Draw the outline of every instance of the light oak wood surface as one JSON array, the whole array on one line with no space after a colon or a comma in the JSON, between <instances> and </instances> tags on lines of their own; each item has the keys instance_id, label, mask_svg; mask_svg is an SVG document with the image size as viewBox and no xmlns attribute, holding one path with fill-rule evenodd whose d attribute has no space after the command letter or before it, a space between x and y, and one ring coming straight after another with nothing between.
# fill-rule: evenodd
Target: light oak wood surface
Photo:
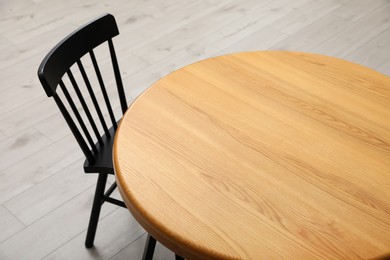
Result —
<instances>
[{"instance_id":1,"label":"light oak wood surface","mask_svg":"<svg viewBox=\"0 0 390 260\"><path fill-rule=\"evenodd\" d=\"M142 226L168 248L189 259L272 259L276 258L321 259L353 259L378 257L390 254L390 78L371 69L339 59L315 54L280 51L264 51L233 54L207 59L182 68L157 81L132 104L121 123L114 145L114 163L121 194L131 212Z\"/></svg>"}]
</instances>

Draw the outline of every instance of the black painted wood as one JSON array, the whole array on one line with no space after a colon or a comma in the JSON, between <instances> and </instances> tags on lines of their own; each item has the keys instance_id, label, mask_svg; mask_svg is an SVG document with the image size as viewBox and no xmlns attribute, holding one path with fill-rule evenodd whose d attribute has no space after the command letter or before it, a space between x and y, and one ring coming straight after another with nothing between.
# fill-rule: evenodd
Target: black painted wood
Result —
<instances>
[{"instance_id":1,"label":"black painted wood","mask_svg":"<svg viewBox=\"0 0 390 260\"><path fill-rule=\"evenodd\" d=\"M84 168L85 173L99 173L85 244L88 248L93 246L99 216L102 204L108 202L125 207L123 202L109 197L116 185L111 186L105 193L107 174L114 174L112 158L112 152L113 142L119 118L115 118L113 110L96 56L93 49L100 45L105 43L109 51L113 66L112 70L114 74L119 101L123 112L127 110L127 103L112 39L119 34L115 18L109 14L105 14L81 27L65 38L50 51L39 66L38 77L48 97L53 97L86 157ZM89 75L80 59L86 54L90 57L95 73ZM107 110L111 126L107 124L100 105L96 97L99 92L104 98L104 106ZM98 86L93 86L90 77L97 77ZM97 115L99 123L94 120L93 113ZM91 100L92 104L88 105L87 100ZM77 107L77 103L81 104L81 108ZM98 130L101 125L102 133ZM82 75L76 79L76 75ZM78 69L78 73L74 73Z\"/></svg>"},{"instance_id":2,"label":"black painted wood","mask_svg":"<svg viewBox=\"0 0 390 260\"><path fill-rule=\"evenodd\" d=\"M74 63L91 50L119 34L119 31L114 17L110 14L106 14L86 24L66 37L53 48L47 55L42 62L39 68L38 73L39 78L48 96L53 96L57 87L59 82L65 73Z\"/></svg>"},{"instance_id":3,"label":"black painted wood","mask_svg":"<svg viewBox=\"0 0 390 260\"><path fill-rule=\"evenodd\" d=\"M117 128L117 120L114 115L113 110L96 57L93 51L94 48L104 43L106 43L109 50L116 82L116 86L123 114L127 108L127 103L112 39L119 33L115 19L111 14L106 14L88 23L66 37L49 52L40 65L38 71L38 76L45 91L49 97L55 96L56 102L65 103L61 99L57 88L58 84L72 111L68 111L66 105L59 106L67 122L87 159L85 166L85 172L89 173L94 172L102 172L113 174L112 165L111 152L114 135ZM87 53L89 54L95 73L99 83L99 87L92 86L89 76L83 66L81 59ZM105 106L110 117L111 126L108 126L96 97L97 90L103 95L105 102ZM71 68L75 63L82 77L80 81L76 80ZM93 118L92 112L97 114L104 133L100 133L97 124ZM84 118L80 113L75 105L76 99L82 105ZM85 84L89 97L84 97L83 92L79 89ZM65 86L64 81L65 76L71 82L70 86ZM85 99L92 99L93 106L89 107ZM70 90L76 93L77 99L70 96ZM95 141L91 137L93 134ZM88 120L84 121L85 116Z\"/></svg>"}]
</instances>

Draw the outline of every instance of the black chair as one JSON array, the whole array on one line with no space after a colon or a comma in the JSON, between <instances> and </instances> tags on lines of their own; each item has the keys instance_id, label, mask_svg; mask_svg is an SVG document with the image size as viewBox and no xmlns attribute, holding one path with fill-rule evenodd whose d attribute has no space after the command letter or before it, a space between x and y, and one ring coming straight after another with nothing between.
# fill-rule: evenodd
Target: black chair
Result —
<instances>
[{"instance_id":1,"label":"black chair","mask_svg":"<svg viewBox=\"0 0 390 260\"><path fill-rule=\"evenodd\" d=\"M53 97L83 152L86 158L84 165L84 173L99 173L86 237L85 246L90 249L93 245L101 207L104 202L112 203L122 207L126 207L124 203L110 196L117 186L115 182L106 191L107 176L114 173L112 158L112 149L114 137L118 125L103 77L95 55L94 49L102 44L107 43L118 95L121 109L121 117L128 107L113 43L111 39L119 34L115 19L111 14L106 14L84 25L65 38L50 51L39 66L38 77L48 97ZM156 242L154 238L148 235L147 243L143 259L152 259ZM104 99L103 109L99 106L98 97ZM88 70L82 60L90 58ZM92 87L94 81L99 87ZM77 82L77 73L81 79ZM177 255L175 259L183 259ZM73 100L72 95L78 97ZM92 70L92 76L88 72ZM85 96L83 92L89 93ZM77 107L79 102L81 108Z\"/></svg>"}]
</instances>

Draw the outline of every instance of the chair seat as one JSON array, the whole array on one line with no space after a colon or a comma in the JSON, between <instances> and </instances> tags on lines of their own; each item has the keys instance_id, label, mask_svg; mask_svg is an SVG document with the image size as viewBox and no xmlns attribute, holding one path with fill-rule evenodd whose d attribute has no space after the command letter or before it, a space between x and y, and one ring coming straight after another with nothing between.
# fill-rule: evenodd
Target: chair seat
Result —
<instances>
[{"instance_id":1,"label":"chair seat","mask_svg":"<svg viewBox=\"0 0 390 260\"><path fill-rule=\"evenodd\" d=\"M85 160L84 165L84 172L87 173L97 173L114 174L113 164L112 157L112 152L113 144L115 137L115 129L112 127L109 129L110 137L105 136L104 134L102 137L104 144L105 145L99 145L99 143L95 144L98 151L97 153L93 153L93 157L95 161L95 162L91 163L87 160Z\"/></svg>"}]
</instances>

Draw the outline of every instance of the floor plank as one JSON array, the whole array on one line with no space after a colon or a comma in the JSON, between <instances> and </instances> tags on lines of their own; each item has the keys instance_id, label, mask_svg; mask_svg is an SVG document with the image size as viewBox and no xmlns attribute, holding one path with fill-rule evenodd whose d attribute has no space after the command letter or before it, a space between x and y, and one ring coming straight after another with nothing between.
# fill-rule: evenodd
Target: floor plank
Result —
<instances>
[{"instance_id":1,"label":"floor plank","mask_svg":"<svg viewBox=\"0 0 390 260\"><path fill-rule=\"evenodd\" d=\"M5 208L2 206L0 206L0 231L1 229L0 236L0 242L1 242L7 239L21 230L25 227L22 222L21 222Z\"/></svg>"},{"instance_id":2,"label":"floor plank","mask_svg":"<svg viewBox=\"0 0 390 260\"><path fill-rule=\"evenodd\" d=\"M331 3L326 1L317 2L315 1L311 1L292 12L284 16L270 25L273 28L289 35L294 34L301 30L305 27L315 22L339 7L341 5Z\"/></svg>"},{"instance_id":3,"label":"floor plank","mask_svg":"<svg viewBox=\"0 0 390 260\"><path fill-rule=\"evenodd\" d=\"M314 22L272 46L270 48L272 49L310 52L314 48L340 31L344 30L347 26L351 24L351 21L345 19L330 13Z\"/></svg>"},{"instance_id":4,"label":"floor plank","mask_svg":"<svg viewBox=\"0 0 390 260\"><path fill-rule=\"evenodd\" d=\"M375 66L375 70L376 70L384 74L386 74L390 76L390 59L389 59L380 65L376 67Z\"/></svg>"},{"instance_id":5,"label":"floor plank","mask_svg":"<svg viewBox=\"0 0 390 260\"><path fill-rule=\"evenodd\" d=\"M390 27L384 31L380 34L375 37L371 40L360 47L345 57L348 60L364 65L368 67L375 68L386 62L390 59L389 45L390 39ZM390 75L390 71L387 71L386 74Z\"/></svg>"},{"instance_id":6,"label":"floor plank","mask_svg":"<svg viewBox=\"0 0 390 260\"><path fill-rule=\"evenodd\" d=\"M273 22L292 12L294 7L296 9L299 3L304 5L305 1L294 1L294 6L286 5L285 0L277 0L264 3L257 8L252 9L244 16L232 23L228 24L216 32L215 33L211 33L201 40L206 44L210 44L222 50L226 49L230 46L240 41L250 43L249 37L266 27ZM268 40L265 36L263 40Z\"/></svg>"},{"instance_id":7,"label":"floor plank","mask_svg":"<svg viewBox=\"0 0 390 260\"><path fill-rule=\"evenodd\" d=\"M184 24L176 30L169 33L160 38L133 51L133 55L143 59L152 64L175 52L180 50L193 43L196 39L201 38L207 35L208 30L217 30L224 24L226 20L233 20L237 19L241 16L245 15L246 11L255 5L257 1L252 1L246 8L242 8L242 6L237 6L233 4L210 8L206 12L210 12L214 11L214 16L210 19L206 19L202 16L186 24ZM171 41L168 39L176 39L175 41ZM206 17L207 13L202 15Z\"/></svg>"},{"instance_id":8,"label":"floor plank","mask_svg":"<svg viewBox=\"0 0 390 260\"><path fill-rule=\"evenodd\" d=\"M390 27L389 12L390 14L390 2L378 8L374 11L368 15L357 21L347 28L341 31L333 37L327 40L318 46L313 49L314 52L321 53L331 56L344 57L358 48L362 45L378 35L388 28ZM379 3L380 1L376 1Z\"/></svg>"},{"instance_id":9,"label":"floor plank","mask_svg":"<svg viewBox=\"0 0 390 260\"><path fill-rule=\"evenodd\" d=\"M376 10L380 9L385 7L382 7L390 2L387 0L365 1L367 0L349 0L348 2L344 3L341 7L334 11L334 14L346 19L356 22L368 14L375 10Z\"/></svg>"},{"instance_id":10,"label":"floor plank","mask_svg":"<svg viewBox=\"0 0 390 260\"><path fill-rule=\"evenodd\" d=\"M0 172L0 203L4 203L9 200L17 196L23 192L33 187L58 172L71 166L75 162L84 157L78 148L73 136L68 134L69 135L52 144L38 151L35 151L33 155L27 156L17 163L7 168ZM79 165L79 171L82 171L81 165Z\"/></svg>"},{"instance_id":11,"label":"floor plank","mask_svg":"<svg viewBox=\"0 0 390 260\"><path fill-rule=\"evenodd\" d=\"M32 128L22 131L16 131L18 134L11 136L7 139L0 142L0 172L16 163L20 162L21 160L51 144L51 141L36 130Z\"/></svg>"},{"instance_id":12,"label":"floor plank","mask_svg":"<svg viewBox=\"0 0 390 260\"><path fill-rule=\"evenodd\" d=\"M78 259L82 260L93 259L107 259L120 252L135 240L145 233L141 226L136 222L126 209L119 208L99 222L99 228L94 247L90 251L84 247L84 243L86 232L82 232L70 241L47 256L43 259L49 260L70 259ZM137 258L130 258L127 255L127 259L139 259ZM137 249L142 252L142 248Z\"/></svg>"},{"instance_id":13,"label":"floor plank","mask_svg":"<svg viewBox=\"0 0 390 260\"><path fill-rule=\"evenodd\" d=\"M8 137L10 137L27 129L31 129L36 124L46 119L52 115L59 112L58 111L54 102L45 97L38 97L31 100L4 114L0 115L1 124L0 127L0 133Z\"/></svg>"},{"instance_id":14,"label":"floor plank","mask_svg":"<svg viewBox=\"0 0 390 260\"><path fill-rule=\"evenodd\" d=\"M235 43L223 50L220 54L226 54L230 53L247 51L266 50L270 48L277 43L288 37L288 35L283 33L268 26L267 26L253 33L247 37Z\"/></svg>"},{"instance_id":15,"label":"floor plank","mask_svg":"<svg viewBox=\"0 0 390 260\"><path fill-rule=\"evenodd\" d=\"M94 188L89 189L50 213L26 227L23 231L19 232L7 240L0 244L0 259L41 259L68 242L86 230L87 225L91 208L91 204ZM116 209L113 205L107 204L102 208L101 219Z\"/></svg>"},{"instance_id":16,"label":"floor plank","mask_svg":"<svg viewBox=\"0 0 390 260\"><path fill-rule=\"evenodd\" d=\"M149 23L138 28L129 30L125 28L121 29L123 37L128 38L127 45L127 49L133 51L138 48L142 48L166 35L171 33L185 25L197 19L203 15L205 11L208 12L205 5L204 1L194 1L189 3L181 9L172 12L166 13L160 17L156 18ZM153 17L154 14L149 12L145 9L145 14ZM141 59L147 60L147 57L141 57ZM218 7L209 6L213 9L215 9Z\"/></svg>"},{"instance_id":17,"label":"floor plank","mask_svg":"<svg viewBox=\"0 0 390 260\"><path fill-rule=\"evenodd\" d=\"M3 204L7 209L25 225L29 225L59 207L85 190L96 185L96 175L94 174L86 175L80 178L80 175L84 175L82 168L84 161L83 157L62 170L51 176L22 193Z\"/></svg>"}]
</instances>

